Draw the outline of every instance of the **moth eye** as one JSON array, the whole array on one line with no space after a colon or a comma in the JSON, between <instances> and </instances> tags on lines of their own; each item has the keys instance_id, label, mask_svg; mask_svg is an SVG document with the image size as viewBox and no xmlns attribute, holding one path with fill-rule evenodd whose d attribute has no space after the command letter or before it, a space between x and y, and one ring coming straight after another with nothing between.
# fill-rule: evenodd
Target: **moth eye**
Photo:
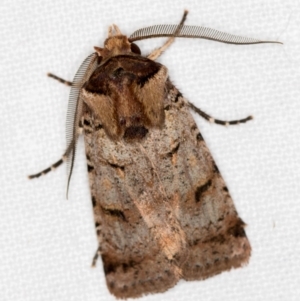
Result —
<instances>
[{"instance_id":1,"label":"moth eye","mask_svg":"<svg viewBox=\"0 0 300 301\"><path fill-rule=\"evenodd\" d=\"M100 64L102 60L102 56L98 56L97 61L98 64Z\"/></svg>"},{"instance_id":2,"label":"moth eye","mask_svg":"<svg viewBox=\"0 0 300 301\"><path fill-rule=\"evenodd\" d=\"M132 52L140 55L141 54L141 50L140 49L135 43L131 43L131 50Z\"/></svg>"}]
</instances>

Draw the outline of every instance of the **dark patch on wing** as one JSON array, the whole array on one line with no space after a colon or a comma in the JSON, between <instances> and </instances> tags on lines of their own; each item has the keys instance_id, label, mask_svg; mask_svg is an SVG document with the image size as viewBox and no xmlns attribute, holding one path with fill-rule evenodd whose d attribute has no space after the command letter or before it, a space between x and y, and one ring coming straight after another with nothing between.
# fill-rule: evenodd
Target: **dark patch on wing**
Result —
<instances>
[{"instance_id":1,"label":"dark patch on wing","mask_svg":"<svg viewBox=\"0 0 300 301\"><path fill-rule=\"evenodd\" d=\"M198 133L196 137L197 140L200 141L204 141L203 136L202 137L201 133Z\"/></svg>"},{"instance_id":2,"label":"dark patch on wing","mask_svg":"<svg viewBox=\"0 0 300 301\"><path fill-rule=\"evenodd\" d=\"M236 237L245 237L246 235L244 229L245 223L239 218L237 222L234 226L229 228L227 231L228 234L233 236Z\"/></svg>"},{"instance_id":3,"label":"dark patch on wing","mask_svg":"<svg viewBox=\"0 0 300 301\"><path fill-rule=\"evenodd\" d=\"M175 103L178 102L180 96L181 98L183 96L181 92L178 92L174 100Z\"/></svg>"},{"instance_id":4,"label":"dark patch on wing","mask_svg":"<svg viewBox=\"0 0 300 301\"><path fill-rule=\"evenodd\" d=\"M210 244L213 243L217 243L222 244L226 242L226 240L223 234L219 234L219 235L211 237L206 240L202 241L202 243L206 243Z\"/></svg>"},{"instance_id":5,"label":"dark patch on wing","mask_svg":"<svg viewBox=\"0 0 300 301\"><path fill-rule=\"evenodd\" d=\"M95 129L96 131L101 129L104 127L100 124L99 124L95 126Z\"/></svg>"},{"instance_id":6,"label":"dark patch on wing","mask_svg":"<svg viewBox=\"0 0 300 301\"><path fill-rule=\"evenodd\" d=\"M206 191L208 190L212 183L212 180L211 179L207 181L204 185L197 187L195 194L195 199L196 203L200 201L201 199L202 194Z\"/></svg>"},{"instance_id":7,"label":"dark patch on wing","mask_svg":"<svg viewBox=\"0 0 300 301\"><path fill-rule=\"evenodd\" d=\"M141 139L145 137L148 132L148 129L143 126L133 126L126 128L124 135L124 139L130 139L128 140L135 139Z\"/></svg>"},{"instance_id":8,"label":"dark patch on wing","mask_svg":"<svg viewBox=\"0 0 300 301\"><path fill-rule=\"evenodd\" d=\"M109 163L110 166L114 168L118 168L124 171L125 167L123 166L112 163Z\"/></svg>"},{"instance_id":9,"label":"dark patch on wing","mask_svg":"<svg viewBox=\"0 0 300 301\"><path fill-rule=\"evenodd\" d=\"M96 200L94 196L92 196L92 204L94 208L96 205Z\"/></svg>"},{"instance_id":10,"label":"dark patch on wing","mask_svg":"<svg viewBox=\"0 0 300 301\"><path fill-rule=\"evenodd\" d=\"M86 119L84 119L84 125L86 126L90 126L91 125L90 122Z\"/></svg>"},{"instance_id":11,"label":"dark patch on wing","mask_svg":"<svg viewBox=\"0 0 300 301\"><path fill-rule=\"evenodd\" d=\"M89 173L93 171L94 170L94 166L87 164L87 170Z\"/></svg>"},{"instance_id":12,"label":"dark patch on wing","mask_svg":"<svg viewBox=\"0 0 300 301\"><path fill-rule=\"evenodd\" d=\"M102 207L103 212L107 215L109 215L115 217L121 218L123 221L127 221L123 211L117 209L113 209L107 208Z\"/></svg>"},{"instance_id":13,"label":"dark patch on wing","mask_svg":"<svg viewBox=\"0 0 300 301\"><path fill-rule=\"evenodd\" d=\"M177 154L180 144L181 143L178 143L168 154L168 156L173 156L176 152Z\"/></svg>"},{"instance_id":14,"label":"dark patch on wing","mask_svg":"<svg viewBox=\"0 0 300 301\"><path fill-rule=\"evenodd\" d=\"M136 265L136 262L132 261L125 262L121 262L113 260L113 259L106 255L102 255L102 257L104 268L105 275L107 275L111 273L120 272L126 273Z\"/></svg>"},{"instance_id":15,"label":"dark patch on wing","mask_svg":"<svg viewBox=\"0 0 300 301\"><path fill-rule=\"evenodd\" d=\"M107 256L103 255L102 256L103 266L105 274L105 275L116 272L117 267L121 264L119 262L115 262Z\"/></svg>"},{"instance_id":16,"label":"dark patch on wing","mask_svg":"<svg viewBox=\"0 0 300 301\"><path fill-rule=\"evenodd\" d=\"M220 172L216 164L214 162L214 172L219 173L220 173Z\"/></svg>"}]
</instances>

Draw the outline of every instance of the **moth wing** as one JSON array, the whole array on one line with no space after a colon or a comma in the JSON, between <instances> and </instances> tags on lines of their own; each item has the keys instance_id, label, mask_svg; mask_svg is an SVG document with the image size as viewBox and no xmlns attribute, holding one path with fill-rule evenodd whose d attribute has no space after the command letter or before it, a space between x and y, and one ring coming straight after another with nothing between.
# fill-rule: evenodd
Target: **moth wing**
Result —
<instances>
[{"instance_id":1,"label":"moth wing","mask_svg":"<svg viewBox=\"0 0 300 301\"><path fill-rule=\"evenodd\" d=\"M146 196L151 193L155 178L154 172L144 154L136 145L127 145L121 142L114 142L106 133L104 129L88 107L84 103L84 120L86 152L96 231L99 243L99 253L101 254L108 290L118 298L138 297L144 294L162 292L175 285L180 278L176 267L166 256L163 252L156 236L155 225L151 226L147 220L145 212L141 212L141 203L145 204L144 209L151 204ZM158 190L152 200L157 201L160 194ZM156 207L152 208L155 212Z\"/></svg>"},{"instance_id":2,"label":"moth wing","mask_svg":"<svg viewBox=\"0 0 300 301\"><path fill-rule=\"evenodd\" d=\"M207 278L227 270L245 265L248 261L251 253L251 247L244 230L245 224L238 215L232 199L224 181L189 110L188 102L184 99L176 88L172 86L169 93L171 103L166 115L166 126L174 131L169 130L169 137L173 136L173 140L178 139L177 145L171 153L170 162L165 165L169 167L169 177L165 177L164 183L168 196L173 202L172 208L179 208L174 213L179 221L186 238L186 244L188 250L186 260L180 264L182 278L186 280L198 280ZM162 170L162 174L167 173Z\"/></svg>"},{"instance_id":3,"label":"moth wing","mask_svg":"<svg viewBox=\"0 0 300 301\"><path fill-rule=\"evenodd\" d=\"M246 263L250 257L251 248L245 233L243 221L239 218L227 188L201 135L189 110L187 103L180 93L168 80L166 84L167 95L164 100L165 120L163 128L150 128L146 137L140 141L128 142L122 140L116 141L109 138L95 115L90 112L88 107L84 106L85 141L91 190L98 240L108 287L112 294L120 298L138 297L144 294L162 292L175 285L179 279L193 280L206 278Z\"/></svg>"}]
</instances>

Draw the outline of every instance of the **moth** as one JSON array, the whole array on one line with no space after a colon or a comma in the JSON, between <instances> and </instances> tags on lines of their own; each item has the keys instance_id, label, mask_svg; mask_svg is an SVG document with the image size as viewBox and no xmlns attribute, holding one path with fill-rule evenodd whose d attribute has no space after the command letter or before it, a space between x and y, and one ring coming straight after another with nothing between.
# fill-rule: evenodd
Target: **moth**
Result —
<instances>
[{"instance_id":1,"label":"moth","mask_svg":"<svg viewBox=\"0 0 300 301\"><path fill-rule=\"evenodd\" d=\"M92 263L94 264L101 255L108 288L117 298L136 298L145 294L163 292L174 286L180 280L202 280L248 263L251 247L244 230L245 224L238 214L225 183L190 112L194 111L207 120L222 125L233 125L250 121L252 117L227 122L213 118L189 102L171 82L167 68L155 60L179 37L208 39L220 42L240 45L264 43L279 43L236 36L205 27L183 25L187 15L185 11L179 25L156 25L138 30L129 37L123 35L115 24L110 27L103 48L94 47L95 52L86 58L71 83L52 74L48 75L71 87L67 118L67 148L61 159L48 168L28 178L35 178L47 173L67 160L68 181L69 185L75 158L76 144L79 134L84 133L87 164L97 237L99 245ZM169 37L163 45L146 56L142 56L136 41L155 37Z\"/></svg>"}]
</instances>

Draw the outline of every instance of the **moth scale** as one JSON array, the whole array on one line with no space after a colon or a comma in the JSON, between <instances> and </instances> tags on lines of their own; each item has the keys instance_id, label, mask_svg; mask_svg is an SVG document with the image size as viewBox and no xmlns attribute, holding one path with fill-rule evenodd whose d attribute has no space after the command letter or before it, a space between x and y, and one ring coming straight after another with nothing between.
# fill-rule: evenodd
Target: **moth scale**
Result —
<instances>
[{"instance_id":1,"label":"moth scale","mask_svg":"<svg viewBox=\"0 0 300 301\"><path fill-rule=\"evenodd\" d=\"M123 35L116 25L111 26L103 48L95 47L95 51L81 65L72 82L66 81L52 74L49 76L71 87L67 119L67 149L61 159L45 170L28 178L36 178L59 166L66 160L69 186L75 157L76 143L80 133L84 134L87 163L96 230L99 245L92 263L94 264L101 255L108 288L117 298L136 298L145 294L163 292L174 286L180 280L202 280L248 263L251 252L251 247L244 230L245 224L238 214L225 183L190 112L194 111L207 120L222 125L233 125L250 121L252 117L230 121L223 121L210 116L184 98L170 80L167 68L155 60L179 37L208 39L220 42L242 45L264 43L279 43L235 36L204 27L183 25L187 14L186 10L179 25L158 25L138 30L129 37ZM144 38L169 37L163 45L146 56L142 56L139 48L134 42Z\"/></svg>"}]
</instances>

